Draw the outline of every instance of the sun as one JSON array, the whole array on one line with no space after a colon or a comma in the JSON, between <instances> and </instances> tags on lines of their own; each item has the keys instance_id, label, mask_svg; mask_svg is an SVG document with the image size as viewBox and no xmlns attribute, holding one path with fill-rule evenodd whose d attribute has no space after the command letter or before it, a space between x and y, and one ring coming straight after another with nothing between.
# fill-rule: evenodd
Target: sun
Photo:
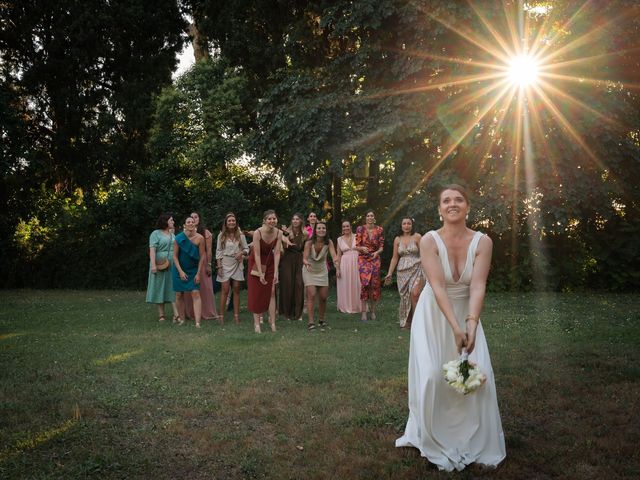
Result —
<instances>
[{"instance_id":1,"label":"sun","mask_svg":"<svg viewBox=\"0 0 640 480\"><path fill-rule=\"evenodd\" d=\"M539 64L536 59L531 56L522 54L512 57L508 65L508 77L511 83L522 88L533 85L538 82L539 74Z\"/></svg>"}]
</instances>

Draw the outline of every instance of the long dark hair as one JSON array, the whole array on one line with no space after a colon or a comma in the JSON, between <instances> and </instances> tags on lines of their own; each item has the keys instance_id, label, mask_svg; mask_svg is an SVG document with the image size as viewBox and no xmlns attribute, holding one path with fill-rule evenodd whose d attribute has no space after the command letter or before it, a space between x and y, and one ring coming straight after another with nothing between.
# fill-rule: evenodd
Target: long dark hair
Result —
<instances>
[{"instance_id":1,"label":"long dark hair","mask_svg":"<svg viewBox=\"0 0 640 480\"><path fill-rule=\"evenodd\" d=\"M413 218L408 216L405 216L401 218L401 228L400 235L404 234L403 233L402 228L402 224L405 219L407 219L411 221L411 229L410 233L411 235L415 234L415 222Z\"/></svg>"},{"instance_id":2,"label":"long dark hair","mask_svg":"<svg viewBox=\"0 0 640 480\"><path fill-rule=\"evenodd\" d=\"M206 225L204 224L202 216L197 212L193 211L190 216L194 214L194 213L198 215L199 219L199 221L198 225L196 229L197 233L198 233L204 237L205 235L205 230L207 230Z\"/></svg>"},{"instance_id":3,"label":"long dark hair","mask_svg":"<svg viewBox=\"0 0 640 480\"><path fill-rule=\"evenodd\" d=\"M325 245L329 244L329 231L326 223L323 221L318 220L313 229L313 233L310 239L306 240L312 242L312 245L315 245L316 242L318 237L317 238L316 230L318 225L321 224L325 225L326 230L326 234L324 238L323 242Z\"/></svg>"}]
</instances>

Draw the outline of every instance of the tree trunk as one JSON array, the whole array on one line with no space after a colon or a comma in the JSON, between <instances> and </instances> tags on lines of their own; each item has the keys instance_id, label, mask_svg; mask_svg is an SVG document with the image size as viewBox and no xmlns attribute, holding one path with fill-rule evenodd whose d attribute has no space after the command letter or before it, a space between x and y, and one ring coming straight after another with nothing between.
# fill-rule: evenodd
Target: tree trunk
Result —
<instances>
[{"instance_id":1,"label":"tree trunk","mask_svg":"<svg viewBox=\"0 0 640 480\"><path fill-rule=\"evenodd\" d=\"M191 40L194 52L195 59L196 63L204 59L209 59L208 39L205 35L201 33L197 25L197 20L194 14L194 19L192 23L189 24L187 28L187 32Z\"/></svg>"},{"instance_id":2,"label":"tree trunk","mask_svg":"<svg viewBox=\"0 0 640 480\"><path fill-rule=\"evenodd\" d=\"M341 235L342 209L342 176L336 173L333 173L333 203L332 234L333 238L337 239L337 237Z\"/></svg>"},{"instance_id":3,"label":"tree trunk","mask_svg":"<svg viewBox=\"0 0 640 480\"><path fill-rule=\"evenodd\" d=\"M375 208L374 203L378 196L379 170L379 160L373 156L369 158L369 173L367 187L367 204L369 208Z\"/></svg>"}]
</instances>

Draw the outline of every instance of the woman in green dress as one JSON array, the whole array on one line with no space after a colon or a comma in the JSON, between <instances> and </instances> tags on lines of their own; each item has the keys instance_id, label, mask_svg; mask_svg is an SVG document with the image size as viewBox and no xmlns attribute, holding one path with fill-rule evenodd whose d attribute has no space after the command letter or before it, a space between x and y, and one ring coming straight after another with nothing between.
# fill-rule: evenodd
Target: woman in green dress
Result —
<instances>
[{"instance_id":1,"label":"woman in green dress","mask_svg":"<svg viewBox=\"0 0 640 480\"><path fill-rule=\"evenodd\" d=\"M175 294L172 284L171 267L173 260L173 252L174 234L173 236L174 221L171 215L167 213L162 213L158 219L156 229L151 234L149 238L149 257L150 261L149 268L146 302L156 304L158 311L158 320L163 322L164 318L165 303L172 303L174 322L178 317L177 308L175 302Z\"/></svg>"}]
</instances>

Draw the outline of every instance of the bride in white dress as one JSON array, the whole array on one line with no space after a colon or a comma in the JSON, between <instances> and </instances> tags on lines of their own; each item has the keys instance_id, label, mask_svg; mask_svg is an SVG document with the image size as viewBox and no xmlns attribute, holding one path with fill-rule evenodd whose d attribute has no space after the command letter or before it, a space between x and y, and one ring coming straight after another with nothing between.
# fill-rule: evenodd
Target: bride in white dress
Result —
<instances>
[{"instance_id":1,"label":"bride in white dress","mask_svg":"<svg viewBox=\"0 0 640 480\"><path fill-rule=\"evenodd\" d=\"M465 219L470 207L466 191L458 185L449 185L439 194L439 208L443 226L439 231L431 231L424 235L420 243L421 261L428 280L420 296L412 324L408 372L409 416L404 435L396 441L396 447L414 447L441 470L461 470L473 462L489 466L497 466L506 456L504 438L498 406L495 382L488 349L480 318L492 253L492 243L489 237L466 227ZM473 393L464 396L448 385L443 375L443 365L457 358L464 348L469 354L469 360L478 365L487 378L486 383Z\"/></svg>"}]
</instances>

